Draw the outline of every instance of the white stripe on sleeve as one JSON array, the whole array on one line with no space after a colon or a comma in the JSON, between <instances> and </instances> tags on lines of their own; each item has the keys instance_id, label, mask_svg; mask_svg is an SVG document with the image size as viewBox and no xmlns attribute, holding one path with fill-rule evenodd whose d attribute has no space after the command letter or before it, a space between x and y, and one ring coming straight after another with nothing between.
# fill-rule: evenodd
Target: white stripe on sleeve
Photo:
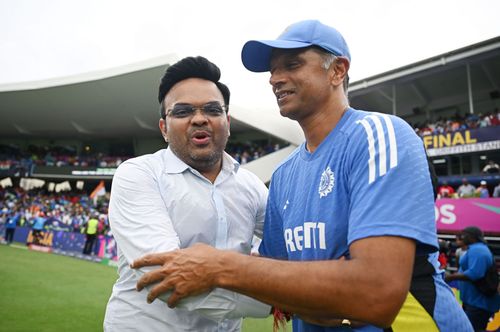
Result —
<instances>
[{"instance_id":1,"label":"white stripe on sleeve","mask_svg":"<svg viewBox=\"0 0 500 332\"><path fill-rule=\"evenodd\" d=\"M380 120L378 116L374 115L367 116L367 118L369 118L374 122L376 131L377 133L378 144L379 154L379 175L381 176L385 175L387 171L386 158L386 146L384 132L381 121Z\"/></svg>"},{"instance_id":2,"label":"white stripe on sleeve","mask_svg":"<svg viewBox=\"0 0 500 332\"><path fill-rule=\"evenodd\" d=\"M359 120L355 123L361 124L364 128L366 132L368 141L369 161L368 159L369 173L369 179L368 184L372 183L375 179L375 152L374 141L373 132L371 127L367 120L363 119L364 120Z\"/></svg>"},{"instance_id":3,"label":"white stripe on sleeve","mask_svg":"<svg viewBox=\"0 0 500 332\"><path fill-rule=\"evenodd\" d=\"M398 153L395 132L392 122L389 116L385 114L381 114L381 115L384 119L387 128L389 140L390 150L390 168L397 166L398 162Z\"/></svg>"}]
</instances>

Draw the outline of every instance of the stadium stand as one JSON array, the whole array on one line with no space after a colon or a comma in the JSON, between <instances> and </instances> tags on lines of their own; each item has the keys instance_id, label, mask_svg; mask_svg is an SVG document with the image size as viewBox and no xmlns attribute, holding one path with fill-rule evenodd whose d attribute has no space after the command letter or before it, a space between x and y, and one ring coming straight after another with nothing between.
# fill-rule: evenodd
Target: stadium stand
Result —
<instances>
[{"instance_id":1,"label":"stadium stand","mask_svg":"<svg viewBox=\"0 0 500 332\"><path fill-rule=\"evenodd\" d=\"M429 123L422 125L416 124L412 125L416 132L421 136L452 133L458 131L463 131L469 129L474 129L500 125L500 115L498 109L495 109L495 111L484 115L477 115L473 114L463 115L457 114L451 118L446 119L440 118L435 122Z\"/></svg>"}]
</instances>

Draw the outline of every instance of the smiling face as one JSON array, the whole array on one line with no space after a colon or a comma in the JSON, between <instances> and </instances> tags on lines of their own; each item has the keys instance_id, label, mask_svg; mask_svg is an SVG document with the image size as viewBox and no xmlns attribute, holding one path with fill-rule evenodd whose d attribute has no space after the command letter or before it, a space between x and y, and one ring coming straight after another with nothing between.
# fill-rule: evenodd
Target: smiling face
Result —
<instances>
[{"instance_id":1,"label":"smiling face","mask_svg":"<svg viewBox=\"0 0 500 332\"><path fill-rule=\"evenodd\" d=\"M323 67L324 59L316 50L310 48L306 49L286 50L275 49L272 54L270 65L270 70L271 74L270 83L276 96L281 115L288 117L295 120L299 120L317 110L321 109L323 105L327 104L332 96L332 83L333 67L326 69Z\"/></svg>"},{"instance_id":2,"label":"smiling face","mask_svg":"<svg viewBox=\"0 0 500 332\"><path fill-rule=\"evenodd\" d=\"M165 119L160 119L159 125L163 136L167 140L172 151L185 163L203 173L210 172L218 173L221 166L222 154L229 136L229 117L225 111L220 115L206 114L198 108L191 116L175 117L170 111L175 105L188 104L197 108L209 104L215 104L224 105L224 100L220 91L212 81L196 78L190 78L176 83L165 97L164 103L167 114Z\"/></svg>"}]
</instances>

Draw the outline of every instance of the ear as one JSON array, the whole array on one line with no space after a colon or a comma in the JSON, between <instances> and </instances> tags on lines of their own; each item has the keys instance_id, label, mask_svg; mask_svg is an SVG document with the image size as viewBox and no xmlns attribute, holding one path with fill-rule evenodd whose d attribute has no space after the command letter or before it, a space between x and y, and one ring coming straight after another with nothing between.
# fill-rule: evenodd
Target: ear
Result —
<instances>
[{"instance_id":1,"label":"ear","mask_svg":"<svg viewBox=\"0 0 500 332\"><path fill-rule=\"evenodd\" d=\"M337 86L342 85L345 78L348 72L350 64L348 59L347 59L343 57L338 57L330 68L332 68L332 74L331 81L332 85Z\"/></svg>"},{"instance_id":2,"label":"ear","mask_svg":"<svg viewBox=\"0 0 500 332\"><path fill-rule=\"evenodd\" d=\"M161 118L160 117L159 124L159 128L162 135L166 143L167 142L168 144L167 127L166 120Z\"/></svg>"},{"instance_id":3,"label":"ear","mask_svg":"<svg viewBox=\"0 0 500 332\"><path fill-rule=\"evenodd\" d=\"M230 116L231 115L227 114L228 129L228 136L230 136Z\"/></svg>"}]
</instances>

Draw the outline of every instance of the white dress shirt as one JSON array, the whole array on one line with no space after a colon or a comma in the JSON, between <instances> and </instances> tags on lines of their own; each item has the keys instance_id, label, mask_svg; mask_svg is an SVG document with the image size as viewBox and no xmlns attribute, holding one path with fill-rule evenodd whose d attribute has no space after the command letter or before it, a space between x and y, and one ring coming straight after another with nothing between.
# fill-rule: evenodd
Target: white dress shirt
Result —
<instances>
[{"instance_id":1,"label":"white dress shirt","mask_svg":"<svg viewBox=\"0 0 500 332\"><path fill-rule=\"evenodd\" d=\"M267 197L267 188L255 175L240 167L236 161L224 152L221 172L213 183L182 161L168 148L155 153L127 160L118 167L113 179L109 212L110 226L118 247L119 264L118 268L119 278L115 284L107 306L104 324L104 331L240 331L241 317L265 317L269 315L270 306L243 295L222 289L216 289L209 293L182 300L175 309L170 309L165 302L157 299L151 304L146 303L147 289L137 293L135 286L140 276L155 266L132 271L129 266L134 260L148 253L163 252L188 247L200 241L218 248L249 254L254 234L261 236ZM161 296L164 301L168 296Z\"/></svg>"}]
</instances>

